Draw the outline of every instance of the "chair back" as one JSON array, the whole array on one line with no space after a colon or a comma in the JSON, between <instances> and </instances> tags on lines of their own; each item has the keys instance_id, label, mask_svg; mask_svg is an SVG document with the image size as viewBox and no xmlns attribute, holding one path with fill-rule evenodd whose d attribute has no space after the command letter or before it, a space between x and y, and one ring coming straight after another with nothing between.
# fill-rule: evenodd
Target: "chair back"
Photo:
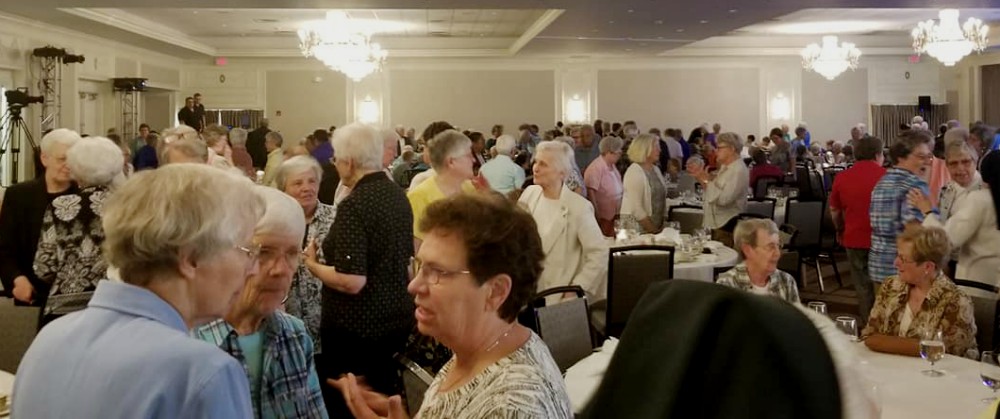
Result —
<instances>
[{"instance_id":1,"label":"chair back","mask_svg":"<svg viewBox=\"0 0 1000 419\"><path fill-rule=\"evenodd\" d=\"M701 207L689 205L677 205L669 208L667 216L667 221L677 221L680 225L680 232L684 234L691 234L694 230L703 227L704 211Z\"/></svg>"},{"instance_id":2,"label":"chair back","mask_svg":"<svg viewBox=\"0 0 1000 419\"><path fill-rule=\"evenodd\" d=\"M786 251L781 254L777 264L777 269L785 272L791 275L795 280L800 290L804 284L802 276L801 261L801 255L796 251Z\"/></svg>"},{"instance_id":3,"label":"chair back","mask_svg":"<svg viewBox=\"0 0 1000 419\"><path fill-rule=\"evenodd\" d=\"M961 279L956 279L952 281L969 296L973 304L975 321L977 328L977 345L981 351L997 349L997 324L998 304L1000 296L998 287L977 281Z\"/></svg>"},{"instance_id":4,"label":"chair back","mask_svg":"<svg viewBox=\"0 0 1000 419\"><path fill-rule=\"evenodd\" d=\"M677 181L677 191L680 192L689 191L694 192L695 190L696 179L688 173L682 171L679 175Z\"/></svg>"},{"instance_id":5,"label":"chair back","mask_svg":"<svg viewBox=\"0 0 1000 419\"><path fill-rule=\"evenodd\" d=\"M579 298L571 299L554 304L534 308L535 320L538 334L545 343L561 372L565 372L567 369L592 353L593 347L590 318L587 301L583 289L578 286L564 286L543 291L539 296L543 302L545 296L562 294L568 292L575 292Z\"/></svg>"},{"instance_id":6,"label":"chair back","mask_svg":"<svg viewBox=\"0 0 1000 419\"><path fill-rule=\"evenodd\" d=\"M636 246L615 247L610 250L608 266L606 328L608 336L619 337L625 326L632 311L650 284L659 281L668 280L673 277L674 253L674 248L669 246L655 245L638 245Z\"/></svg>"},{"instance_id":7,"label":"chair back","mask_svg":"<svg viewBox=\"0 0 1000 419\"><path fill-rule=\"evenodd\" d=\"M786 223L796 227L799 232L791 244L791 247L799 249L806 248L818 248L821 241L821 227L823 215L824 201L802 201L795 199L789 199L787 203L786 216Z\"/></svg>"},{"instance_id":8,"label":"chair back","mask_svg":"<svg viewBox=\"0 0 1000 419\"><path fill-rule=\"evenodd\" d=\"M415 415L419 410L422 404L426 392L433 381L433 377L425 370L413 361L401 355L398 359L401 365L402 378L405 396L406 407L410 415Z\"/></svg>"},{"instance_id":9,"label":"chair back","mask_svg":"<svg viewBox=\"0 0 1000 419\"><path fill-rule=\"evenodd\" d=\"M12 299L0 299L0 370L11 372L16 372L23 356L27 350L37 333L40 313L40 307L15 306Z\"/></svg>"},{"instance_id":10,"label":"chair back","mask_svg":"<svg viewBox=\"0 0 1000 419\"><path fill-rule=\"evenodd\" d=\"M753 197L756 199L766 198L768 189L772 186L779 186L783 185L783 177L775 176L760 176L755 180Z\"/></svg>"},{"instance_id":11,"label":"chair back","mask_svg":"<svg viewBox=\"0 0 1000 419\"><path fill-rule=\"evenodd\" d=\"M776 199L772 198L768 198L756 198L747 201L747 206L744 212L747 213L760 215L769 219L773 219L776 205Z\"/></svg>"}]
</instances>

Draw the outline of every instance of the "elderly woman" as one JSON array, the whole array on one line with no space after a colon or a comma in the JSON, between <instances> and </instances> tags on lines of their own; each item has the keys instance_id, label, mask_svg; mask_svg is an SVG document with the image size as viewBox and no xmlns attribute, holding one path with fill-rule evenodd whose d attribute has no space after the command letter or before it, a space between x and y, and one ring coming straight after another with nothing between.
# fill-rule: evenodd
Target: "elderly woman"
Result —
<instances>
[{"instance_id":1,"label":"elderly woman","mask_svg":"<svg viewBox=\"0 0 1000 419\"><path fill-rule=\"evenodd\" d=\"M248 178L254 178L256 170L253 165L252 158L247 150L246 145L248 134L247 130L237 127L229 131L229 139L231 143L231 158L235 167L239 168Z\"/></svg>"},{"instance_id":2,"label":"elderly woman","mask_svg":"<svg viewBox=\"0 0 1000 419\"><path fill-rule=\"evenodd\" d=\"M350 372L364 376L369 385L380 392L395 392L399 383L393 355L402 350L413 325L413 303L406 291L409 261L413 254L413 216L405 195L382 171L383 153L382 137L376 129L357 122L338 129L332 141L337 152L335 166L344 185L353 189L337 206L337 215L321 246L326 264L318 263L315 241L307 248L306 261L309 270L324 283L320 332L324 346L324 370L321 376L335 378ZM338 417L347 413L342 401L338 404L329 404L331 416ZM463 158L471 172L470 148L467 142L463 148L466 154Z\"/></svg>"},{"instance_id":3,"label":"elderly woman","mask_svg":"<svg viewBox=\"0 0 1000 419\"><path fill-rule=\"evenodd\" d=\"M536 224L530 215L498 195L461 195L431 204L420 226L426 239L416 258L417 272L408 287L417 304L415 312L419 331L438 340L453 351L454 355L435 378L427 392L417 416L425 418L571 418L572 414L563 379L545 344L532 331L517 323L517 314L530 300L543 269L543 241L536 233ZM384 395L362 389L352 374L334 384L340 388L356 417L367 419L383 416L401 418L406 416L398 396L387 399ZM562 195L574 195L566 190Z\"/></svg>"},{"instance_id":4,"label":"elderly woman","mask_svg":"<svg viewBox=\"0 0 1000 419\"><path fill-rule=\"evenodd\" d=\"M567 187L572 191L586 198L587 196L587 192L583 176L581 170L577 165L575 158L574 158L571 165L571 170L568 174L565 182ZM566 136L561 136L553 139L567 144L570 148L572 150L575 145L575 141L572 137Z\"/></svg>"},{"instance_id":5,"label":"elderly woman","mask_svg":"<svg viewBox=\"0 0 1000 419\"><path fill-rule=\"evenodd\" d=\"M12 395L14 416L29 418L62 417L237 418L253 417L246 371L235 358L211 345L188 337L188 330L224 316L240 295L247 278L257 274L260 246L253 243L253 230L263 212L263 204L249 180L205 165L177 164L135 174L109 198L104 207L105 256L109 264L119 267L122 281L100 281L87 308L52 322L39 333L21 361Z\"/></svg>"},{"instance_id":6,"label":"elderly woman","mask_svg":"<svg viewBox=\"0 0 1000 419\"><path fill-rule=\"evenodd\" d=\"M216 124L211 124L204 129L203 138L210 151L209 164L219 168L226 169L234 167L234 163L232 159L232 150L228 142L229 131L226 127Z\"/></svg>"},{"instance_id":7,"label":"elderly woman","mask_svg":"<svg viewBox=\"0 0 1000 419\"><path fill-rule=\"evenodd\" d=\"M313 241L320 243L324 242L336 215L336 207L319 202L318 197L318 190L322 172L320 165L310 156L296 156L284 162L279 168L276 178L278 188L293 198L298 202L304 214L306 223L305 242ZM308 264L299 264L292 280L285 307L286 312L302 320L315 345L315 354L322 354L320 334L321 302L322 281L308 268ZM318 250L316 257L320 265L327 262L321 250Z\"/></svg>"},{"instance_id":8,"label":"elderly woman","mask_svg":"<svg viewBox=\"0 0 1000 419\"><path fill-rule=\"evenodd\" d=\"M929 199L917 189L911 191L907 199L926 215L922 224L926 227L944 227L952 246L959 249L957 257L958 263L955 273L956 278L976 281L1000 286L1000 229L998 229L998 203L1000 203L1000 153L990 152L981 160L981 169L982 177L977 190L965 190L960 200L954 202L945 221L935 214ZM957 189L959 180L968 184L971 188L976 178L969 147L964 143L954 143L945 150L952 153L947 156L950 171L960 175L953 185L949 185L949 189ZM957 152L953 149L966 150Z\"/></svg>"},{"instance_id":9,"label":"elderly woman","mask_svg":"<svg viewBox=\"0 0 1000 419\"><path fill-rule=\"evenodd\" d=\"M659 159L659 141L653 136L649 134L642 134L633 140L627 150L628 156L632 163L624 173L623 182L623 196L620 214L633 216L639 223L645 233L657 233L661 230L666 210L666 190L661 171L654 165Z\"/></svg>"},{"instance_id":10,"label":"elderly woman","mask_svg":"<svg viewBox=\"0 0 1000 419\"><path fill-rule=\"evenodd\" d=\"M874 351L919 357L919 341L925 333L941 330L947 353L963 357L967 350L976 348L976 328L971 300L942 272L942 267L950 251L950 245L946 232L940 229L915 226L906 229L897 239L897 255L895 261L898 275L889 276L879 290L867 325L863 331L866 346Z\"/></svg>"},{"instance_id":11,"label":"elderly woman","mask_svg":"<svg viewBox=\"0 0 1000 419\"><path fill-rule=\"evenodd\" d=\"M407 195L412 211L413 227L413 242L414 250L418 249L422 240L422 234L417 227L428 205L436 201L459 193L475 191L475 187L471 181L474 177L473 170L473 162L474 158L471 147L471 141L462 133L452 129L448 129L435 135L428 143L425 153L429 155L430 164L435 172L432 176L415 187L411 183L411 188Z\"/></svg>"},{"instance_id":12,"label":"elderly woman","mask_svg":"<svg viewBox=\"0 0 1000 419\"><path fill-rule=\"evenodd\" d=\"M208 163L210 154L207 145L200 137L197 131L190 127L185 125L182 125L166 130L161 138L158 147L158 161L160 166L173 163L197 163L204 164Z\"/></svg>"},{"instance_id":13,"label":"elderly woman","mask_svg":"<svg viewBox=\"0 0 1000 419\"><path fill-rule=\"evenodd\" d=\"M778 228L771 219L749 219L738 223L734 231L734 242L743 259L738 265L718 276L717 283L761 295L771 295L792 303L800 303L799 296L795 280L790 274L777 269L777 264L781 254L781 246Z\"/></svg>"},{"instance_id":14,"label":"elderly woman","mask_svg":"<svg viewBox=\"0 0 1000 419\"><path fill-rule=\"evenodd\" d=\"M101 246L105 237L101 223L104 204L116 183L124 181L122 170L123 156L120 147L105 137L89 137L78 142L67 151L66 160L72 175L80 188L78 192L58 197L47 208L43 217L42 231L33 267L38 278L48 285L48 297L43 306L41 326L58 317L85 308L100 280L104 279L107 268Z\"/></svg>"},{"instance_id":15,"label":"elderly woman","mask_svg":"<svg viewBox=\"0 0 1000 419\"><path fill-rule=\"evenodd\" d=\"M607 245L595 218L593 208L589 201L569 190L564 182L573 166L573 152L569 145L557 141L541 142L537 147L533 171L535 185L527 187L518 201L535 219L545 252L544 270L538 280L538 291L560 286L569 285L580 285L593 299L601 299L606 295Z\"/></svg>"},{"instance_id":16,"label":"elderly woman","mask_svg":"<svg viewBox=\"0 0 1000 419\"><path fill-rule=\"evenodd\" d=\"M275 131L270 131L265 136L265 148L267 152L267 160L263 176L258 182L266 186L275 186L275 177L278 170L284 160L282 146L284 142L283 136L279 133Z\"/></svg>"},{"instance_id":17,"label":"elderly woman","mask_svg":"<svg viewBox=\"0 0 1000 419\"><path fill-rule=\"evenodd\" d=\"M738 135L730 131L719 135L717 139L718 148L717 153L718 171L714 176L703 168L692 173L695 178L705 186L704 199L704 228L719 229L737 215L745 211L747 204L747 194L749 182L749 172L744 162L740 156L742 149L742 141Z\"/></svg>"},{"instance_id":18,"label":"elderly woman","mask_svg":"<svg viewBox=\"0 0 1000 419\"><path fill-rule=\"evenodd\" d=\"M614 220L617 215L622 203L623 187L621 175L617 170L615 165L621 156L624 142L620 138L608 136L602 139L598 145L600 156L592 161L586 169L584 176L584 181L588 190L587 195L595 210L597 220L603 234L610 237L614 235Z\"/></svg>"},{"instance_id":19,"label":"elderly woman","mask_svg":"<svg viewBox=\"0 0 1000 419\"><path fill-rule=\"evenodd\" d=\"M791 145L785 136L786 129L778 128L773 128L768 135L773 146L770 150L770 154L769 158L772 163L782 169L784 173L788 173L794 171L796 160L794 151ZM787 127L785 124L783 127Z\"/></svg>"},{"instance_id":20,"label":"elderly woman","mask_svg":"<svg viewBox=\"0 0 1000 419\"><path fill-rule=\"evenodd\" d=\"M265 201L265 211L254 230L253 242L260 246L259 269L256 274L249 278L239 297L224 317L199 328L192 333L195 337L217 346L237 359L246 369L255 418L327 418L327 413L313 359L313 342L302 320L280 310L283 301L288 298L293 276L299 265L301 245L305 232L305 221L300 207L296 200L272 188L257 185L254 190Z\"/></svg>"}]
</instances>

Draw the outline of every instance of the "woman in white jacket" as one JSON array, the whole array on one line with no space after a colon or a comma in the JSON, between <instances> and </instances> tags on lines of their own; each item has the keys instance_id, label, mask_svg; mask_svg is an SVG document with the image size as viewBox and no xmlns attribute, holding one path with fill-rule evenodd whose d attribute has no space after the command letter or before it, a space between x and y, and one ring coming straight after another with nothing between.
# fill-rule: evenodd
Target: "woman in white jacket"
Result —
<instances>
[{"instance_id":1,"label":"woman in white jacket","mask_svg":"<svg viewBox=\"0 0 1000 419\"><path fill-rule=\"evenodd\" d=\"M597 223L591 202L570 190L563 183L572 167L573 152L569 145L558 141L547 141L539 144L536 149L535 162L533 166L534 185L527 187L518 201L535 219L545 254L543 270L538 283L538 291L558 286L580 285L591 299L603 299L606 295L606 276L608 257L608 247Z\"/></svg>"},{"instance_id":2,"label":"woman in white jacket","mask_svg":"<svg viewBox=\"0 0 1000 419\"><path fill-rule=\"evenodd\" d=\"M623 178L623 194L620 215L632 215L640 225L645 233L657 233L661 230L663 221L666 215L666 192L664 180L661 171L656 165L660 154L659 141L653 136L649 134L643 134L635 138L628 147L628 157L633 162L626 171Z\"/></svg>"}]
</instances>

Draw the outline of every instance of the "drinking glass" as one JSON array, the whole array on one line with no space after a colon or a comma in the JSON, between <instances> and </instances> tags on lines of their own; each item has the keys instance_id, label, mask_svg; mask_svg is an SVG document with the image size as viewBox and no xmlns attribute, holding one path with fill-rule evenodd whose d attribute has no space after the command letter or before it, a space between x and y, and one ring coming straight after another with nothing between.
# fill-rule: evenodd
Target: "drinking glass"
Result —
<instances>
[{"instance_id":1,"label":"drinking glass","mask_svg":"<svg viewBox=\"0 0 1000 419\"><path fill-rule=\"evenodd\" d=\"M825 302L819 301L812 301L807 304L807 307L826 316L827 312L827 307Z\"/></svg>"},{"instance_id":2,"label":"drinking glass","mask_svg":"<svg viewBox=\"0 0 1000 419\"><path fill-rule=\"evenodd\" d=\"M931 368L927 370L922 371L923 374L932 377L939 377L944 375L943 372L934 369L934 364L943 358L945 353L945 346L943 340L943 336L940 330L928 331L923 333L919 345L921 357L931 363Z\"/></svg>"},{"instance_id":3,"label":"drinking glass","mask_svg":"<svg viewBox=\"0 0 1000 419\"><path fill-rule=\"evenodd\" d=\"M852 317L846 316L839 316L834 319L839 329L850 337L851 341L858 341L858 331L857 324L856 320Z\"/></svg>"},{"instance_id":4,"label":"drinking glass","mask_svg":"<svg viewBox=\"0 0 1000 419\"><path fill-rule=\"evenodd\" d=\"M985 403L991 403L997 399L996 393L1000 388L1000 366L998 366L998 360L995 352L991 351L983 351L981 356L980 373L982 383L993 391L993 396L981 400Z\"/></svg>"},{"instance_id":5,"label":"drinking glass","mask_svg":"<svg viewBox=\"0 0 1000 419\"><path fill-rule=\"evenodd\" d=\"M665 223L665 227L675 230L679 232L680 230L680 223L676 221L669 221Z\"/></svg>"}]
</instances>

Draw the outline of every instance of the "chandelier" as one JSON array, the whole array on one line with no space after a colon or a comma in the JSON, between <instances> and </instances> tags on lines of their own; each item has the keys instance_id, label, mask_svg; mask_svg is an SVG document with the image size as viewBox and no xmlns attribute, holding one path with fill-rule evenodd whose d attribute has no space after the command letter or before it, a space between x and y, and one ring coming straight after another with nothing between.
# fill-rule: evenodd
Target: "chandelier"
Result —
<instances>
[{"instance_id":1,"label":"chandelier","mask_svg":"<svg viewBox=\"0 0 1000 419\"><path fill-rule=\"evenodd\" d=\"M968 19L964 25L959 25L959 11L954 9L944 9L939 12L939 23L935 23L933 19L918 23L918 25L912 32L914 50L919 54L926 53L935 58L946 66L952 66L970 53L983 51L988 45L987 35L989 28L981 20L974 18Z\"/></svg>"},{"instance_id":2,"label":"chandelier","mask_svg":"<svg viewBox=\"0 0 1000 419\"><path fill-rule=\"evenodd\" d=\"M814 43L807 46L801 53L804 69L814 71L831 81L847 69L853 70L857 67L861 52L853 43L844 42L838 46L838 40L836 36L823 36L821 46Z\"/></svg>"},{"instance_id":3,"label":"chandelier","mask_svg":"<svg viewBox=\"0 0 1000 419\"><path fill-rule=\"evenodd\" d=\"M373 72L380 71L387 54L378 43L371 42L371 32L353 23L343 11L329 11L326 16L326 20L310 22L298 31L301 51L304 56L318 59L331 69L342 73L356 82L361 80Z\"/></svg>"}]
</instances>

